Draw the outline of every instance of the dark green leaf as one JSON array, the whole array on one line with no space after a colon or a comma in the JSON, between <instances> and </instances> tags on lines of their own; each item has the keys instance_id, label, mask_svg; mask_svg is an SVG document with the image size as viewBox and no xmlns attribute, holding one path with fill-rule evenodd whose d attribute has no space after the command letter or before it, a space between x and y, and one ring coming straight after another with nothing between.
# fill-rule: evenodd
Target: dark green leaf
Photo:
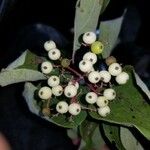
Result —
<instances>
[{"instance_id":1,"label":"dark green leaf","mask_svg":"<svg viewBox=\"0 0 150 150\"><path fill-rule=\"evenodd\" d=\"M112 125L109 125L104 123L102 124L103 126L104 133L108 140L113 144L115 144L116 148L120 150L125 150L124 146L122 144L120 136L120 127L119 126L115 126L111 124Z\"/></svg>"},{"instance_id":2,"label":"dark green leaf","mask_svg":"<svg viewBox=\"0 0 150 150\"><path fill-rule=\"evenodd\" d=\"M65 115L62 115L60 114L48 117L40 116L39 111L40 113L41 109L38 105L36 100L34 98L35 91L38 89L32 84L30 83L25 83L25 87L24 89L23 96L24 96L28 106L31 112L41 117L46 120L55 124L62 127L69 128L75 128L82 123L85 119L87 115L88 114L84 111L80 111L82 112L78 115L76 116L69 117Z\"/></svg>"},{"instance_id":3,"label":"dark green leaf","mask_svg":"<svg viewBox=\"0 0 150 150\"><path fill-rule=\"evenodd\" d=\"M139 89L136 84L135 77L133 72L133 68L130 66L126 66L124 70L129 73L130 78L127 84L119 86L114 87L114 88L116 91L117 95L116 99L112 102L110 104L111 113L106 117L104 118L99 115L95 112L89 112L92 117L98 120L102 120L106 121L123 125L127 126L136 127L146 138L150 139L150 121L149 117L150 111L150 106L144 99L143 94L145 94L141 91Z\"/></svg>"},{"instance_id":4,"label":"dark green leaf","mask_svg":"<svg viewBox=\"0 0 150 150\"><path fill-rule=\"evenodd\" d=\"M96 149L94 150L99 150L102 145L104 145L104 142L101 136L99 129L99 124L95 122L86 120L80 125L79 129L80 127L80 134L82 138L84 145L80 145L82 146L82 149L87 150Z\"/></svg>"}]
</instances>

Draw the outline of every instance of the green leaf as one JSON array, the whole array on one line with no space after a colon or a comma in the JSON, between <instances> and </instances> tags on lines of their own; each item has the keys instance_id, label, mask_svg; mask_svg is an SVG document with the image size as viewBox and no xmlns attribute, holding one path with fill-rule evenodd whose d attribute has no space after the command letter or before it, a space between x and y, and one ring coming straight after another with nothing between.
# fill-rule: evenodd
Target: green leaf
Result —
<instances>
[{"instance_id":1,"label":"green leaf","mask_svg":"<svg viewBox=\"0 0 150 150\"><path fill-rule=\"evenodd\" d=\"M26 69L13 69L15 70L2 71L0 74L0 86L5 86L16 83L30 81L45 80L46 78L42 73L37 71Z\"/></svg>"},{"instance_id":2,"label":"green leaf","mask_svg":"<svg viewBox=\"0 0 150 150\"><path fill-rule=\"evenodd\" d=\"M28 50L27 50L21 54L22 55L18 57L15 61L8 65L6 69L3 70L11 70L16 68L24 64L26 56L28 52Z\"/></svg>"},{"instance_id":3,"label":"green leaf","mask_svg":"<svg viewBox=\"0 0 150 150\"><path fill-rule=\"evenodd\" d=\"M105 135L112 144L115 142L115 145L117 149L121 150L125 150L124 145L123 147L122 142L120 136L120 127L119 126L115 126L111 124L112 125L103 123L102 126L103 124L104 135L105 133Z\"/></svg>"},{"instance_id":4,"label":"green leaf","mask_svg":"<svg viewBox=\"0 0 150 150\"><path fill-rule=\"evenodd\" d=\"M117 44L118 36L120 32L121 27L124 16L124 15L118 18L113 20L103 21L100 23L99 31L100 30L99 40L104 44L104 50L102 54L104 58L108 57L115 46Z\"/></svg>"},{"instance_id":5,"label":"green leaf","mask_svg":"<svg viewBox=\"0 0 150 150\"><path fill-rule=\"evenodd\" d=\"M126 150L144 150L144 149L141 145L133 135L130 131L129 129L121 127L120 131L120 135L122 143L124 146Z\"/></svg>"},{"instance_id":6,"label":"green leaf","mask_svg":"<svg viewBox=\"0 0 150 150\"><path fill-rule=\"evenodd\" d=\"M103 5L101 10L101 14L104 12L108 5L110 1L111 0L103 0Z\"/></svg>"},{"instance_id":7,"label":"green leaf","mask_svg":"<svg viewBox=\"0 0 150 150\"><path fill-rule=\"evenodd\" d=\"M41 116L40 114L41 108L38 106L37 101L34 97L35 91L38 89L31 83L25 83L25 85L23 95L26 101L30 111L35 114L46 120L55 124L62 127L69 128L75 128L82 123L85 119L87 115L88 114L84 111L80 111L82 112L78 115L76 116L74 116L70 118L68 116L59 114L57 115L52 116L48 117Z\"/></svg>"},{"instance_id":8,"label":"green leaf","mask_svg":"<svg viewBox=\"0 0 150 150\"><path fill-rule=\"evenodd\" d=\"M134 72L135 77L137 85L141 88L141 89L148 97L150 100L150 91L146 85L140 78L136 72Z\"/></svg>"},{"instance_id":9,"label":"green leaf","mask_svg":"<svg viewBox=\"0 0 150 150\"><path fill-rule=\"evenodd\" d=\"M27 52L26 56L25 61L21 66L17 67L22 69L23 68L35 70L38 70L39 66L45 59L42 57L40 57L28 50L27 50L26 54Z\"/></svg>"},{"instance_id":10,"label":"green leaf","mask_svg":"<svg viewBox=\"0 0 150 150\"><path fill-rule=\"evenodd\" d=\"M119 86L119 85L115 87L114 88L117 94L117 95L116 99L112 102L110 102L110 106L111 112L108 116L104 118L99 115L95 112L89 112L92 117L98 120L102 120L107 121L113 123L120 124L125 126L129 126L137 128L146 138L150 139L150 121L149 117L150 111L150 106L144 99L143 94L145 94L141 91L139 89L136 84L135 77L133 72L133 68L131 66L127 66L123 69L129 74L130 78L127 84Z\"/></svg>"},{"instance_id":11,"label":"green leaf","mask_svg":"<svg viewBox=\"0 0 150 150\"><path fill-rule=\"evenodd\" d=\"M79 41L79 37L84 33L90 31L95 31L96 29L99 17L102 6L103 0L81 0L77 2L76 9L75 19L74 30L74 38L73 55L74 55L76 50L79 49L80 45L81 45Z\"/></svg>"},{"instance_id":12,"label":"green leaf","mask_svg":"<svg viewBox=\"0 0 150 150\"><path fill-rule=\"evenodd\" d=\"M68 137L73 140L78 138L78 128L74 128L72 129L68 129L67 132Z\"/></svg>"},{"instance_id":13,"label":"green leaf","mask_svg":"<svg viewBox=\"0 0 150 150\"><path fill-rule=\"evenodd\" d=\"M99 150L102 145L104 145L104 142L100 133L99 126L99 124L95 122L86 120L79 126L80 132L80 134L82 138L84 144L80 146L81 148L82 149L87 150L96 149L94 150Z\"/></svg>"}]
</instances>

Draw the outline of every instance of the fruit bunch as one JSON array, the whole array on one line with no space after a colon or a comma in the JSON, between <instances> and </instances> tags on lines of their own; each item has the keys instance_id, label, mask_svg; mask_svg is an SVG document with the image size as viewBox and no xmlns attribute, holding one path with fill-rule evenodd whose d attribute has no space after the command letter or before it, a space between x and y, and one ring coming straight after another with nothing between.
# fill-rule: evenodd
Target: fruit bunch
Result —
<instances>
[{"instance_id":1,"label":"fruit bunch","mask_svg":"<svg viewBox=\"0 0 150 150\"><path fill-rule=\"evenodd\" d=\"M58 101L54 108L56 113L53 115L60 114L69 114L73 116L79 115L82 109L85 109L91 111L96 111L100 116L105 117L110 113L110 108L108 105L110 101L114 100L117 95L113 88L114 84L118 83L120 85L124 84L128 81L129 77L127 73L123 71L122 67L117 61L115 57L111 56L105 59L105 63L106 67L102 69L97 68L98 59L102 59L102 53L104 49L104 46L102 42L96 40L96 34L93 32L86 32L82 38L82 45L89 47L89 51L84 54L78 65L78 68L74 67L71 60L61 57L61 50L57 49L56 45L54 41L48 41L44 43L44 48L48 53L48 57L51 61L44 61L41 65L41 70L43 74L47 77L47 85L40 88L38 92L38 96L43 101L47 103L46 107L42 108L42 114L46 116L51 116L51 107L50 109L52 99L54 96L57 100L58 97L63 97L62 100ZM78 97L83 94L82 89L83 87L87 89L87 93L82 96L83 101L84 99L84 106L78 99ZM54 75L52 71L56 69L60 70L59 71L59 75ZM94 105L96 109L91 109L90 105ZM62 77L67 80L62 80ZM67 78L66 75L70 75Z\"/></svg>"}]
</instances>

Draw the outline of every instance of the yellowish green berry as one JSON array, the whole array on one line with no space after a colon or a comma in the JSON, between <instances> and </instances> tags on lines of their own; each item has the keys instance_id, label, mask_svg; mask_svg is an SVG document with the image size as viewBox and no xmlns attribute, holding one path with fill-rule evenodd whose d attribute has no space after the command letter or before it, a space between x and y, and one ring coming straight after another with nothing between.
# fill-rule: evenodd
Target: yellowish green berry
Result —
<instances>
[{"instance_id":1,"label":"yellowish green berry","mask_svg":"<svg viewBox=\"0 0 150 150\"><path fill-rule=\"evenodd\" d=\"M69 59L65 58L61 60L61 66L65 68L69 67L69 66L71 62Z\"/></svg>"},{"instance_id":2,"label":"yellowish green berry","mask_svg":"<svg viewBox=\"0 0 150 150\"><path fill-rule=\"evenodd\" d=\"M103 52L104 46L102 42L98 41L94 42L91 46L91 51L96 54L101 54Z\"/></svg>"}]
</instances>

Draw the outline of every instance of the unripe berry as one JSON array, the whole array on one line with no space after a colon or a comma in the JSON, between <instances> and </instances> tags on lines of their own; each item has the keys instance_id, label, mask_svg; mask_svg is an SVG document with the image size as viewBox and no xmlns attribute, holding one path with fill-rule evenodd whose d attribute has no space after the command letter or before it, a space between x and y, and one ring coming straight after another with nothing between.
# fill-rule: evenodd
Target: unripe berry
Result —
<instances>
[{"instance_id":1,"label":"unripe berry","mask_svg":"<svg viewBox=\"0 0 150 150\"><path fill-rule=\"evenodd\" d=\"M88 60L93 64L95 64L97 62L97 58L96 54L95 54L91 52L88 52L84 54L83 59L84 60Z\"/></svg>"},{"instance_id":2,"label":"unripe berry","mask_svg":"<svg viewBox=\"0 0 150 150\"><path fill-rule=\"evenodd\" d=\"M108 66L112 64L117 62L116 58L112 56L108 57L107 57L105 61Z\"/></svg>"},{"instance_id":3,"label":"unripe berry","mask_svg":"<svg viewBox=\"0 0 150 150\"><path fill-rule=\"evenodd\" d=\"M107 98L105 99L111 100L115 99L116 95L116 93L114 89L108 88L110 89L105 89L103 95Z\"/></svg>"},{"instance_id":4,"label":"unripe berry","mask_svg":"<svg viewBox=\"0 0 150 150\"><path fill-rule=\"evenodd\" d=\"M105 83L106 83L110 82L111 78L111 76L109 72L104 70L99 72L100 76L100 80L104 82Z\"/></svg>"},{"instance_id":5,"label":"unripe berry","mask_svg":"<svg viewBox=\"0 0 150 150\"><path fill-rule=\"evenodd\" d=\"M81 108L80 104L74 103L73 103L69 105L69 112L70 114L75 116L79 114L81 112Z\"/></svg>"},{"instance_id":6,"label":"unripe berry","mask_svg":"<svg viewBox=\"0 0 150 150\"><path fill-rule=\"evenodd\" d=\"M55 48L56 49L51 49L48 53L49 58L52 60L58 60L60 58L61 54L60 50Z\"/></svg>"},{"instance_id":7,"label":"unripe berry","mask_svg":"<svg viewBox=\"0 0 150 150\"><path fill-rule=\"evenodd\" d=\"M73 85L69 85L65 87L64 92L65 96L69 98L71 98L77 95L77 88Z\"/></svg>"},{"instance_id":8,"label":"unripe berry","mask_svg":"<svg viewBox=\"0 0 150 150\"><path fill-rule=\"evenodd\" d=\"M70 85L74 85L78 90L79 86L79 83L75 81L71 81L67 84Z\"/></svg>"},{"instance_id":9,"label":"unripe berry","mask_svg":"<svg viewBox=\"0 0 150 150\"><path fill-rule=\"evenodd\" d=\"M50 88L45 86L46 87L42 87L39 91L38 94L40 98L46 100L50 98L51 98L52 94L52 92Z\"/></svg>"},{"instance_id":10,"label":"unripe berry","mask_svg":"<svg viewBox=\"0 0 150 150\"><path fill-rule=\"evenodd\" d=\"M50 51L52 49L56 48L56 45L54 41L50 40L51 41L46 41L44 44L44 48L46 51Z\"/></svg>"},{"instance_id":11,"label":"unripe berry","mask_svg":"<svg viewBox=\"0 0 150 150\"><path fill-rule=\"evenodd\" d=\"M93 92L89 92L88 94L87 92L85 99L87 103L92 104L96 103L97 99L97 94Z\"/></svg>"},{"instance_id":12,"label":"unripe berry","mask_svg":"<svg viewBox=\"0 0 150 150\"><path fill-rule=\"evenodd\" d=\"M88 78L89 81L94 84L98 83L100 80L100 76L99 72L95 71L93 71L89 73Z\"/></svg>"},{"instance_id":13,"label":"unripe berry","mask_svg":"<svg viewBox=\"0 0 150 150\"><path fill-rule=\"evenodd\" d=\"M83 38L83 42L89 45L90 44L91 44L96 41L96 34L93 32L86 32L85 34L84 32Z\"/></svg>"},{"instance_id":14,"label":"unripe berry","mask_svg":"<svg viewBox=\"0 0 150 150\"><path fill-rule=\"evenodd\" d=\"M59 85L60 84L60 80L58 76L51 76L48 80L48 84L50 87L54 87Z\"/></svg>"},{"instance_id":15,"label":"unripe berry","mask_svg":"<svg viewBox=\"0 0 150 150\"><path fill-rule=\"evenodd\" d=\"M50 109L48 108L43 108L42 110L42 114L45 116L49 116L50 114Z\"/></svg>"},{"instance_id":16,"label":"unripe berry","mask_svg":"<svg viewBox=\"0 0 150 150\"><path fill-rule=\"evenodd\" d=\"M83 60L81 61L80 61L79 65L79 69L83 72L87 72L91 71L91 70L93 67L91 62L87 60Z\"/></svg>"},{"instance_id":17,"label":"unripe berry","mask_svg":"<svg viewBox=\"0 0 150 150\"><path fill-rule=\"evenodd\" d=\"M116 81L117 83L123 85L121 84L126 84L129 79L129 75L125 72L121 72L116 78Z\"/></svg>"},{"instance_id":18,"label":"unripe berry","mask_svg":"<svg viewBox=\"0 0 150 150\"><path fill-rule=\"evenodd\" d=\"M71 62L69 59L65 58L61 60L61 66L65 68L69 67Z\"/></svg>"},{"instance_id":19,"label":"unripe berry","mask_svg":"<svg viewBox=\"0 0 150 150\"><path fill-rule=\"evenodd\" d=\"M105 96L99 96L97 99L96 103L98 107L104 107L108 105L108 101Z\"/></svg>"},{"instance_id":20,"label":"unripe berry","mask_svg":"<svg viewBox=\"0 0 150 150\"><path fill-rule=\"evenodd\" d=\"M98 108L98 114L103 117L106 117L109 113L110 115L110 110L109 106L105 106L105 107Z\"/></svg>"},{"instance_id":21,"label":"unripe berry","mask_svg":"<svg viewBox=\"0 0 150 150\"><path fill-rule=\"evenodd\" d=\"M119 75L122 71L122 66L121 68L120 64L116 63L114 63L110 65L108 69L109 73L113 76L115 76Z\"/></svg>"},{"instance_id":22,"label":"unripe berry","mask_svg":"<svg viewBox=\"0 0 150 150\"><path fill-rule=\"evenodd\" d=\"M98 41L94 42L91 46L91 51L96 54L101 54L103 52L104 46L100 41Z\"/></svg>"},{"instance_id":23,"label":"unripe berry","mask_svg":"<svg viewBox=\"0 0 150 150\"><path fill-rule=\"evenodd\" d=\"M53 69L53 67L51 63L47 61L45 62L43 62L41 66L41 69L42 73L47 74L49 74Z\"/></svg>"},{"instance_id":24,"label":"unripe berry","mask_svg":"<svg viewBox=\"0 0 150 150\"><path fill-rule=\"evenodd\" d=\"M56 105L56 109L58 113L63 114L64 114L68 112L68 105L65 101L61 101Z\"/></svg>"},{"instance_id":25,"label":"unripe berry","mask_svg":"<svg viewBox=\"0 0 150 150\"><path fill-rule=\"evenodd\" d=\"M61 96L63 92L63 90L62 86L59 85L57 86L52 87L52 94L56 96Z\"/></svg>"}]
</instances>

